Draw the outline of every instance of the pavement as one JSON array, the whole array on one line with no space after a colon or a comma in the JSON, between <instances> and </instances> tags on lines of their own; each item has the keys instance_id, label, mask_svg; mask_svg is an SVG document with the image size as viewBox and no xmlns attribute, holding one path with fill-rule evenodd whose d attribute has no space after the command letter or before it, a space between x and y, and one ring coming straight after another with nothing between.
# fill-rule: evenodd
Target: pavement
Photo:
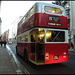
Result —
<instances>
[{"instance_id":1,"label":"pavement","mask_svg":"<svg viewBox=\"0 0 75 75\"><path fill-rule=\"evenodd\" d=\"M67 51L74 53L75 53L75 50L71 48Z\"/></svg>"},{"instance_id":2,"label":"pavement","mask_svg":"<svg viewBox=\"0 0 75 75\"><path fill-rule=\"evenodd\" d=\"M13 60L11 56L10 56L6 47L5 49L3 45L2 48L0 45L0 74L19 74L17 72L18 68L15 62L13 62Z\"/></svg>"}]
</instances>

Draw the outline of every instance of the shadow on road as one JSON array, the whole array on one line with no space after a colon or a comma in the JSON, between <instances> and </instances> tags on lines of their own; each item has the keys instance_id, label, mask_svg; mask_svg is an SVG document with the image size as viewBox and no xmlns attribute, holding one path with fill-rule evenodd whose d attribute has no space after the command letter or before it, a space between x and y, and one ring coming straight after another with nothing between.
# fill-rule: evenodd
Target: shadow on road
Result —
<instances>
[{"instance_id":1,"label":"shadow on road","mask_svg":"<svg viewBox=\"0 0 75 75\"><path fill-rule=\"evenodd\" d=\"M34 64L29 61L25 62L21 56L17 56L19 57L19 60L25 68L29 71L30 74L75 74L74 68L73 70L69 65L68 62L62 63L53 64L41 65L38 66ZM22 61L20 61L20 60L21 60ZM67 66L67 64L68 64L68 65Z\"/></svg>"}]
</instances>

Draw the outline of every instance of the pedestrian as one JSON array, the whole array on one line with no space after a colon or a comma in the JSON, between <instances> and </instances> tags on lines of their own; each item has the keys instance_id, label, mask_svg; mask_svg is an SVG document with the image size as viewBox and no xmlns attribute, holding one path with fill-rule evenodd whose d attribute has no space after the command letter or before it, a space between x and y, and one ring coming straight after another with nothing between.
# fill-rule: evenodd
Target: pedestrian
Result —
<instances>
[{"instance_id":1,"label":"pedestrian","mask_svg":"<svg viewBox=\"0 0 75 75\"><path fill-rule=\"evenodd\" d=\"M6 49L6 41L4 41L4 46Z\"/></svg>"},{"instance_id":2,"label":"pedestrian","mask_svg":"<svg viewBox=\"0 0 75 75\"><path fill-rule=\"evenodd\" d=\"M1 39L0 41L0 46L1 44Z\"/></svg>"},{"instance_id":3,"label":"pedestrian","mask_svg":"<svg viewBox=\"0 0 75 75\"><path fill-rule=\"evenodd\" d=\"M71 44L72 50L74 47L72 41Z\"/></svg>"},{"instance_id":4,"label":"pedestrian","mask_svg":"<svg viewBox=\"0 0 75 75\"><path fill-rule=\"evenodd\" d=\"M2 47L3 41L1 39L1 43L0 41L1 44L1 48Z\"/></svg>"}]
</instances>

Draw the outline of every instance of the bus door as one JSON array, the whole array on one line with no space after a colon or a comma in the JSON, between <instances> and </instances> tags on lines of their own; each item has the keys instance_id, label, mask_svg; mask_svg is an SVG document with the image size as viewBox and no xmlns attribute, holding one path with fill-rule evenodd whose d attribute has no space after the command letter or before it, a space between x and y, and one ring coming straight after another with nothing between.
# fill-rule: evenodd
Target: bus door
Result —
<instances>
[{"instance_id":1,"label":"bus door","mask_svg":"<svg viewBox=\"0 0 75 75\"><path fill-rule=\"evenodd\" d=\"M30 54L31 60L37 63L41 63L44 62L44 30L42 29L35 29L30 32L31 42L31 49Z\"/></svg>"}]
</instances>

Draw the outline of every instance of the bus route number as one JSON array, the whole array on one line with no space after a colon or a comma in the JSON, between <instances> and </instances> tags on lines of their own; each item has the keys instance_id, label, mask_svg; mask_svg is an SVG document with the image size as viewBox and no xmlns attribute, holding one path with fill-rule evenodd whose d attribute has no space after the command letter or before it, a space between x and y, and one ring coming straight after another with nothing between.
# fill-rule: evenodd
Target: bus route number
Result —
<instances>
[{"instance_id":1,"label":"bus route number","mask_svg":"<svg viewBox=\"0 0 75 75\"><path fill-rule=\"evenodd\" d=\"M61 22L60 21L60 17L53 16L49 16L49 21Z\"/></svg>"}]
</instances>

